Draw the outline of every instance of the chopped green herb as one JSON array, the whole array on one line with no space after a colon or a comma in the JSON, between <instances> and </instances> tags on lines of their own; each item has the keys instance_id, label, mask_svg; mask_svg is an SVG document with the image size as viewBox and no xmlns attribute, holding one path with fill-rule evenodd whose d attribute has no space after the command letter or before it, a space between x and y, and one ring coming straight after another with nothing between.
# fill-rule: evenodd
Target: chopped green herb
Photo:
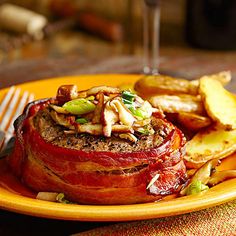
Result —
<instances>
[{"instance_id":1,"label":"chopped green herb","mask_svg":"<svg viewBox=\"0 0 236 236\"><path fill-rule=\"evenodd\" d=\"M145 128L141 128L137 131L140 133L145 135L149 135L150 133L151 132L147 129Z\"/></svg>"},{"instance_id":2,"label":"chopped green herb","mask_svg":"<svg viewBox=\"0 0 236 236\"><path fill-rule=\"evenodd\" d=\"M133 102L136 95L130 91L128 90L126 90L122 92L122 98L126 100L128 100L132 102Z\"/></svg>"},{"instance_id":3,"label":"chopped green herb","mask_svg":"<svg viewBox=\"0 0 236 236\"><path fill-rule=\"evenodd\" d=\"M200 193L202 191L209 189L209 187L201 182L202 181L197 180L193 182L188 186L186 193L186 195L190 195Z\"/></svg>"},{"instance_id":4,"label":"chopped green herb","mask_svg":"<svg viewBox=\"0 0 236 236\"><path fill-rule=\"evenodd\" d=\"M151 117L152 113L152 107L150 103L146 101L141 105L143 106L139 107L129 107L129 109L136 118L140 120L146 119Z\"/></svg>"},{"instance_id":5,"label":"chopped green herb","mask_svg":"<svg viewBox=\"0 0 236 236\"><path fill-rule=\"evenodd\" d=\"M134 102L123 98L122 99L123 103L126 105L132 105L133 103Z\"/></svg>"},{"instance_id":6,"label":"chopped green herb","mask_svg":"<svg viewBox=\"0 0 236 236\"><path fill-rule=\"evenodd\" d=\"M76 133L76 138L84 137L88 137L90 135L87 133Z\"/></svg>"},{"instance_id":7,"label":"chopped green herb","mask_svg":"<svg viewBox=\"0 0 236 236\"><path fill-rule=\"evenodd\" d=\"M95 97L93 96L88 96L90 97L85 98L90 101L94 101Z\"/></svg>"},{"instance_id":8,"label":"chopped green herb","mask_svg":"<svg viewBox=\"0 0 236 236\"><path fill-rule=\"evenodd\" d=\"M103 136L99 136L99 140L102 142L105 142L106 140L107 139Z\"/></svg>"},{"instance_id":9,"label":"chopped green herb","mask_svg":"<svg viewBox=\"0 0 236 236\"><path fill-rule=\"evenodd\" d=\"M56 197L56 201L60 203L64 203L67 204L72 203L70 201L65 199L65 197L64 193L59 193Z\"/></svg>"},{"instance_id":10,"label":"chopped green herb","mask_svg":"<svg viewBox=\"0 0 236 236\"><path fill-rule=\"evenodd\" d=\"M90 101L86 99L82 98L73 100L70 101L65 103L62 107L67 111L72 114L79 115L85 114L90 112L94 111L96 106Z\"/></svg>"},{"instance_id":11,"label":"chopped green herb","mask_svg":"<svg viewBox=\"0 0 236 236\"><path fill-rule=\"evenodd\" d=\"M124 92L123 90L121 97L122 97L122 101L128 108L133 107L133 105L134 99L136 95L130 91L129 90L125 90Z\"/></svg>"},{"instance_id":12,"label":"chopped green herb","mask_svg":"<svg viewBox=\"0 0 236 236\"><path fill-rule=\"evenodd\" d=\"M148 112L145 110L141 108L143 107L139 108L130 107L129 109L132 113L132 114L138 118L139 119L144 119L149 118Z\"/></svg>"},{"instance_id":13,"label":"chopped green herb","mask_svg":"<svg viewBox=\"0 0 236 236\"><path fill-rule=\"evenodd\" d=\"M76 122L80 124L84 124L88 122L89 121L85 118L78 118L77 117Z\"/></svg>"}]
</instances>

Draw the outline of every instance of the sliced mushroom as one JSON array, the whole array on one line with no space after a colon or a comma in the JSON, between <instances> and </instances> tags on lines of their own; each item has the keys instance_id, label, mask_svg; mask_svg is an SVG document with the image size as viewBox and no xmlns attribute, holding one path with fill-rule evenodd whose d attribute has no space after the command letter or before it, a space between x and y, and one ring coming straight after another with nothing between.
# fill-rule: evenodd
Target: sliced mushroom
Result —
<instances>
[{"instance_id":1,"label":"sliced mushroom","mask_svg":"<svg viewBox=\"0 0 236 236\"><path fill-rule=\"evenodd\" d=\"M190 169L186 171L188 172L187 173L188 177L191 177L196 173L197 169Z\"/></svg>"},{"instance_id":2,"label":"sliced mushroom","mask_svg":"<svg viewBox=\"0 0 236 236\"><path fill-rule=\"evenodd\" d=\"M213 168L214 170L216 166L220 164L220 160L217 158L214 159L210 160L203 165L200 169L198 169L192 177L190 181L187 186L183 189L181 190L180 194L182 195L186 195L187 190L190 185L194 182L199 181L203 184L207 184L211 176Z\"/></svg>"},{"instance_id":3,"label":"sliced mushroom","mask_svg":"<svg viewBox=\"0 0 236 236\"><path fill-rule=\"evenodd\" d=\"M73 116L68 116L64 114L60 114L53 110L50 113L51 118L58 124L62 126L66 127L73 130L74 129L76 128L72 125L74 123L75 119L75 117Z\"/></svg>"},{"instance_id":4,"label":"sliced mushroom","mask_svg":"<svg viewBox=\"0 0 236 236\"><path fill-rule=\"evenodd\" d=\"M141 97L137 96L135 98L135 102L138 103L142 104L144 101Z\"/></svg>"},{"instance_id":5,"label":"sliced mushroom","mask_svg":"<svg viewBox=\"0 0 236 236\"><path fill-rule=\"evenodd\" d=\"M63 85L59 87L57 93L56 98L58 101L58 102L62 104L66 102L77 98L78 96L77 90L77 86L75 85Z\"/></svg>"},{"instance_id":6,"label":"sliced mushroom","mask_svg":"<svg viewBox=\"0 0 236 236\"><path fill-rule=\"evenodd\" d=\"M55 202L57 201L56 199L59 193L55 192L38 192L37 197L36 195L36 199L47 201Z\"/></svg>"},{"instance_id":7,"label":"sliced mushroom","mask_svg":"<svg viewBox=\"0 0 236 236\"><path fill-rule=\"evenodd\" d=\"M104 103L104 95L103 93L99 93L97 97L98 102L94 111L92 121L93 124L100 123L101 121L101 114L103 109Z\"/></svg>"},{"instance_id":8,"label":"sliced mushroom","mask_svg":"<svg viewBox=\"0 0 236 236\"><path fill-rule=\"evenodd\" d=\"M78 92L77 98L86 98L87 96L87 90L82 91Z\"/></svg>"},{"instance_id":9,"label":"sliced mushroom","mask_svg":"<svg viewBox=\"0 0 236 236\"><path fill-rule=\"evenodd\" d=\"M76 134L76 131L74 130L64 130L63 132L66 134Z\"/></svg>"},{"instance_id":10,"label":"sliced mushroom","mask_svg":"<svg viewBox=\"0 0 236 236\"><path fill-rule=\"evenodd\" d=\"M147 135L151 135L155 133L155 131L152 127L151 125L148 125L144 127L134 127L134 131L136 131L142 134Z\"/></svg>"},{"instance_id":11,"label":"sliced mushroom","mask_svg":"<svg viewBox=\"0 0 236 236\"><path fill-rule=\"evenodd\" d=\"M112 132L119 133L129 133L127 132L132 133L135 131L129 126L125 125L115 124L116 125L112 125Z\"/></svg>"},{"instance_id":12,"label":"sliced mushroom","mask_svg":"<svg viewBox=\"0 0 236 236\"><path fill-rule=\"evenodd\" d=\"M222 182L228 179L235 178L236 178L236 170L225 170L223 171L217 171L213 173L208 182L209 185L212 186L217 185L217 184Z\"/></svg>"},{"instance_id":13,"label":"sliced mushroom","mask_svg":"<svg viewBox=\"0 0 236 236\"><path fill-rule=\"evenodd\" d=\"M118 110L119 118L120 122L125 125L127 125L131 127L136 120L134 117L131 113L120 100L116 99L112 101L114 102L113 103L117 110Z\"/></svg>"},{"instance_id":14,"label":"sliced mushroom","mask_svg":"<svg viewBox=\"0 0 236 236\"><path fill-rule=\"evenodd\" d=\"M108 102L110 99L110 97L105 95L104 96L104 103Z\"/></svg>"},{"instance_id":15,"label":"sliced mushroom","mask_svg":"<svg viewBox=\"0 0 236 236\"><path fill-rule=\"evenodd\" d=\"M116 93L114 94L104 95L104 103L108 101L110 101L116 98L117 96L118 98L118 94Z\"/></svg>"},{"instance_id":16,"label":"sliced mushroom","mask_svg":"<svg viewBox=\"0 0 236 236\"><path fill-rule=\"evenodd\" d=\"M96 86L98 87L93 87L88 90L87 91L87 95L94 95L100 92L101 93L103 93L107 95L112 94L116 94L120 93L120 89L115 87L103 86Z\"/></svg>"},{"instance_id":17,"label":"sliced mushroom","mask_svg":"<svg viewBox=\"0 0 236 236\"><path fill-rule=\"evenodd\" d=\"M214 158L216 159L213 159L204 164L194 175L192 179L193 180L200 180L203 184L207 184L210 177L212 173L212 170L215 169L216 166L220 164L220 160L218 158Z\"/></svg>"},{"instance_id":18,"label":"sliced mushroom","mask_svg":"<svg viewBox=\"0 0 236 236\"><path fill-rule=\"evenodd\" d=\"M50 107L58 113L65 114L69 114L69 112L67 111L62 107L51 104L50 103Z\"/></svg>"},{"instance_id":19,"label":"sliced mushroom","mask_svg":"<svg viewBox=\"0 0 236 236\"><path fill-rule=\"evenodd\" d=\"M87 123L85 124L78 125L80 124L78 124L76 128L78 133L87 133L95 135L102 135L103 133L102 125L101 124L97 124Z\"/></svg>"},{"instance_id":20,"label":"sliced mushroom","mask_svg":"<svg viewBox=\"0 0 236 236\"><path fill-rule=\"evenodd\" d=\"M151 123L151 118L147 118L147 119L140 120L136 120L133 125L135 127L142 127L147 125Z\"/></svg>"},{"instance_id":21,"label":"sliced mushroom","mask_svg":"<svg viewBox=\"0 0 236 236\"><path fill-rule=\"evenodd\" d=\"M103 119L102 119L104 127L103 128L103 132L104 136L109 137L111 136L112 129L112 125L119 121L119 116L118 114L113 107L111 103L111 102L108 101L105 105L105 107L103 113Z\"/></svg>"},{"instance_id":22,"label":"sliced mushroom","mask_svg":"<svg viewBox=\"0 0 236 236\"><path fill-rule=\"evenodd\" d=\"M140 108L141 109L144 111L145 111L146 115L144 115L148 118L152 116L153 109L151 104L147 101L145 101Z\"/></svg>"},{"instance_id":23,"label":"sliced mushroom","mask_svg":"<svg viewBox=\"0 0 236 236\"><path fill-rule=\"evenodd\" d=\"M133 134L129 133L123 133L125 134L120 134L119 137L123 139L126 139L132 142L136 142L137 140L137 139Z\"/></svg>"}]
</instances>

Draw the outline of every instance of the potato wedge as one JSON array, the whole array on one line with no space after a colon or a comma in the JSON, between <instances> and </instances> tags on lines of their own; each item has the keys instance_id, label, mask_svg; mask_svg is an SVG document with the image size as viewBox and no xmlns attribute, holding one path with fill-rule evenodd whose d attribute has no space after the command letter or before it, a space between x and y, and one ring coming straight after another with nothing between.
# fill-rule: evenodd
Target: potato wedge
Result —
<instances>
[{"instance_id":1,"label":"potato wedge","mask_svg":"<svg viewBox=\"0 0 236 236\"><path fill-rule=\"evenodd\" d=\"M164 112L172 113L191 112L189 113L204 114L204 112L205 112L203 104L200 97L199 96L195 96L184 94L180 95L158 95L150 97L149 101L152 105L153 106L157 108L161 108Z\"/></svg>"},{"instance_id":2,"label":"potato wedge","mask_svg":"<svg viewBox=\"0 0 236 236\"><path fill-rule=\"evenodd\" d=\"M176 78L168 76L162 75L158 75L154 76L146 76L138 80L133 88L141 95L146 98L147 98L154 95L161 94L166 94L170 95L179 94L184 94L197 95L198 93L199 83L199 79L193 80L192 81L180 78ZM207 77L211 78L220 82L223 86L227 84L231 81L231 75L230 71L223 71L221 72L216 74L208 75Z\"/></svg>"},{"instance_id":3,"label":"potato wedge","mask_svg":"<svg viewBox=\"0 0 236 236\"><path fill-rule=\"evenodd\" d=\"M198 115L193 113L185 112L179 112L177 118L179 123L183 126L190 130L195 132L198 131L203 128L209 126L212 122L212 121L209 117Z\"/></svg>"},{"instance_id":4,"label":"potato wedge","mask_svg":"<svg viewBox=\"0 0 236 236\"><path fill-rule=\"evenodd\" d=\"M146 97L156 94L191 94L195 95L198 93L198 89L195 84L192 85L189 81L185 79L175 78L169 76L161 75L157 75L153 76L146 76L137 81L134 87L135 90Z\"/></svg>"},{"instance_id":5,"label":"potato wedge","mask_svg":"<svg viewBox=\"0 0 236 236\"><path fill-rule=\"evenodd\" d=\"M221 72L220 72L216 74L209 75L208 77L210 77L210 78L218 81L224 86L230 83L232 78L231 72L229 71L223 71Z\"/></svg>"},{"instance_id":6,"label":"potato wedge","mask_svg":"<svg viewBox=\"0 0 236 236\"><path fill-rule=\"evenodd\" d=\"M224 71L214 74L210 75L206 75L207 77L218 81L224 86L230 83L230 82L232 78L231 72L229 71ZM194 87L198 88L199 86L200 79L202 78L201 76L201 78L193 80L190 81L192 87L196 86ZM204 75L203 77L205 77ZM192 89L193 91L193 88Z\"/></svg>"},{"instance_id":7,"label":"potato wedge","mask_svg":"<svg viewBox=\"0 0 236 236\"><path fill-rule=\"evenodd\" d=\"M199 92L201 96L207 112L210 117L219 124L223 126L227 129L236 129L236 97L231 93L225 89L224 88L220 82L211 78L207 76L203 76L200 80Z\"/></svg>"},{"instance_id":8,"label":"potato wedge","mask_svg":"<svg viewBox=\"0 0 236 236\"><path fill-rule=\"evenodd\" d=\"M233 153L236 149L236 130L225 130L218 126L210 126L204 130L197 133L191 140L187 142L186 147L186 153L184 159L188 168L198 168L202 166L206 162L214 158L219 158L221 159Z\"/></svg>"}]
</instances>

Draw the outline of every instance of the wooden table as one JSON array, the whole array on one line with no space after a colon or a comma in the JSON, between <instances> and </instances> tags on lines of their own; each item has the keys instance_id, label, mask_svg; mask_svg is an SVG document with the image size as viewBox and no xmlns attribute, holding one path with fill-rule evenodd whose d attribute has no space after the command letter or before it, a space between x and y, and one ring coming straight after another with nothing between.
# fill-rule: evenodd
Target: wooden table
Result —
<instances>
[{"instance_id":1,"label":"wooden table","mask_svg":"<svg viewBox=\"0 0 236 236\"><path fill-rule=\"evenodd\" d=\"M24 82L68 75L91 74L114 73L142 73L142 60L140 57L130 56L124 56L102 59L91 59L72 56L70 56L63 58L53 58L15 61L9 64L2 64L0 67L0 88L8 87L13 84L19 84ZM216 73L225 70L230 70L234 78L231 83L228 89L232 91L236 91L236 52L210 52L195 50L186 50L175 48L168 48L161 51L161 55L163 55L160 60L160 73L191 79L197 78L205 74Z\"/></svg>"},{"instance_id":2,"label":"wooden table","mask_svg":"<svg viewBox=\"0 0 236 236\"><path fill-rule=\"evenodd\" d=\"M141 73L142 62L141 58L135 57L125 56L100 60L84 58L70 57L58 59L43 59L23 61L16 61L10 64L1 65L0 70L0 89L11 85L29 81L59 76L81 74L106 73ZM223 70L231 70L233 74L234 78L229 88L232 91L236 92L236 54L208 53L195 53L197 54L187 53L181 54L171 50L161 58L161 72L172 75L189 78L195 78L204 74L217 72ZM9 236L18 236L22 235L26 236L35 235L33 236L42 235L46 236L49 235L67 235L110 224L112 222L78 222L62 221L49 219L45 219L13 213L1 210L0 213L0 235Z\"/></svg>"}]
</instances>

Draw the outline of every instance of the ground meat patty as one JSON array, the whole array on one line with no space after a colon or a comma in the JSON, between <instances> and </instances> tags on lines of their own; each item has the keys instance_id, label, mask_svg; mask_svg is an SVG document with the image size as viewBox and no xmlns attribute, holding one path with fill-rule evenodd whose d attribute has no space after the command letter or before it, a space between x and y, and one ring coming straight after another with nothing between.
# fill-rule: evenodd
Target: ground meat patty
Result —
<instances>
[{"instance_id":1,"label":"ground meat patty","mask_svg":"<svg viewBox=\"0 0 236 236\"><path fill-rule=\"evenodd\" d=\"M156 131L154 135L138 135L138 141L134 143L120 138L116 136L112 135L112 137L96 136L88 134L65 134L64 131L66 128L55 123L51 117L48 108L44 108L46 109L39 111L37 115L34 118L34 124L43 138L47 141L59 146L74 149L86 151L100 151L121 152L125 151L126 152L143 150L153 148L158 146L165 138L172 129L160 119L152 118L152 124Z\"/></svg>"}]
</instances>

